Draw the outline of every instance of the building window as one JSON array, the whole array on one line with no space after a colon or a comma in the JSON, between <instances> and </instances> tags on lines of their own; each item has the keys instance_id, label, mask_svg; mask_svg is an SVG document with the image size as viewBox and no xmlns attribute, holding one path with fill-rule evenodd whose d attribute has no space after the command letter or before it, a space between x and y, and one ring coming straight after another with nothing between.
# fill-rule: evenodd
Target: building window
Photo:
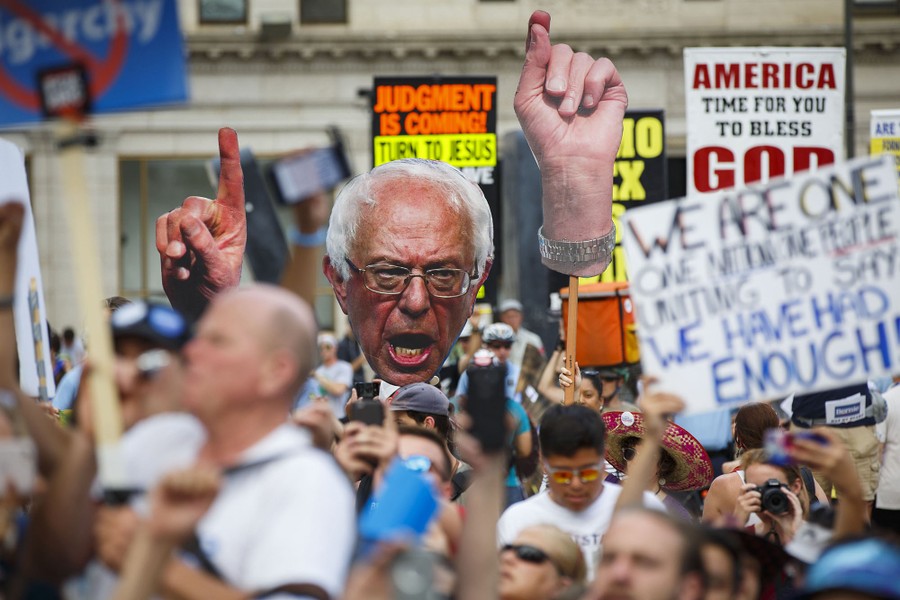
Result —
<instances>
[{"instance_id":1,"label":"building window","mask_svg":"<svg viewBox=\"0 0 900 600\"><path fill-rule=\"evenodd\" d=\"M347 11L346 0L300 0L300 24L343 24L347 23Z\"/></svg>"},{"instance_id":2,"label":"building window","mask_svg":"<svg viewBox=\"0 0 900 600\"><path fill-rule=\"evenodd\" d=\"M858 16L873 16L896 15L900 14L900 0L852 0L853 10L854 14Z\"/></svg>"},{"instance_id":3,"label":"building window","mask_svg":"<svg viewBox=\"0 0 900 600\"><path fill-rule=\"evenodd\" d=\"M216 194L207 175L207 158L151 158L131 157L119 159L121 253L119 286L121 296L166 301L161 281L159 256L155 243L155 223L159 216L180 206L184 199L193 195L210 197ZM334 329L334 299L332 290L320 267L322 260L321 255L312 266L318 272L315 307L316 317L321 327ZM287 229L292 218L291 207L276 206L283 227ZM246 280L252 280L249 265L245 259L243 274ZM260 168L264 168L272 161L257 157Z\"/></svg>"},{"instance_id":4,"label":"building window","mask_svg":"<svg viewBox=\"0 0 900 600\"><path fill-rule=\"evenodd\" d=\"M219 24L246 23L247 19L247 0L199 0L199 9L200 23L205 24Z\"/></svg>"}]
</instances>

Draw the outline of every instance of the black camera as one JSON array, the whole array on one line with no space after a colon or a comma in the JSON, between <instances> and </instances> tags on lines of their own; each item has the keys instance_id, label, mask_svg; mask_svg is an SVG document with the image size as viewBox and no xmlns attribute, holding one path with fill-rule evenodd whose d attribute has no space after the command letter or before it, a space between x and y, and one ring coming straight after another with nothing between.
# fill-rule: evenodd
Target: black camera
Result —
<instances>
[{"instance_id":1,"label":"black camera","mask_svg":"<svg viewBox=\"0 0 900 600\"><path fill-rule=\"evenodd\" d=\"M776 479L768 479L765 484L756 488L761 495L761 499L762 509L774 515L780 515L789 512L790 508L790 503L786 494L783 490L784 484Z\"/></svg>"}]
</instances>

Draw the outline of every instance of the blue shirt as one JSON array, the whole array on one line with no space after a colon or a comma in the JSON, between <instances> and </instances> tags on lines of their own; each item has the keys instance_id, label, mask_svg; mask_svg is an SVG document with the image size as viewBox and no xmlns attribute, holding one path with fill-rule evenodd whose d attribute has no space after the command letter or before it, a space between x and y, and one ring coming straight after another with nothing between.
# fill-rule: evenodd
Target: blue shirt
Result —
<instances>
[{"instance_id":1,"label":"blue shirt","mask_svg":"<svg viewBox=\"0 0 900 600\"><path fill-rule=\"evenodd\" d=\"M56 394L52 401L52 405L59 410L68 410L72 409L79 389L83 368L80 364L73 368L63 376L56 388Z\"/></svg>"}]
</instances>

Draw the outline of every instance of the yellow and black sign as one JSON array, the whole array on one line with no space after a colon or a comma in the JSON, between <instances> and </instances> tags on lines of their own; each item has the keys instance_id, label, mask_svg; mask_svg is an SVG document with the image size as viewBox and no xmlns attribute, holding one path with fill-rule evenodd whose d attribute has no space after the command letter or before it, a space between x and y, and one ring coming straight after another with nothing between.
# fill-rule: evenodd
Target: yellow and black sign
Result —
<instances>
[{"instance_id":1,"label":"yellow and black sign","mask_svg":"<svg viewBox=\"0 0 900 600\"><path fill-rule=\"evenodd\" d=\"M489 77L467 78L456 77L452 78L375 78L372 111L373 141L373 161L375 166L401 158L422 158L440 160L461 168L493 166L497 164L496 117L496 78Z\"/></svg>"},{"instance_id":2,"label":"yellow and black sign","mask_svg":"<svg viewBox=\"0 0 900 600\"><path fill-rule=\"evenodd\" d=\"M616 245L610 267L599 276L581 279L581 283L627 281L627 276L624 251L620 244L622 234L620 218L628 208L650 202L658 202L668 198L663 111L627 111L623 123L623 134L614 166L614 172L612 217L617 229Z\"/></svg>"}]
</instances>

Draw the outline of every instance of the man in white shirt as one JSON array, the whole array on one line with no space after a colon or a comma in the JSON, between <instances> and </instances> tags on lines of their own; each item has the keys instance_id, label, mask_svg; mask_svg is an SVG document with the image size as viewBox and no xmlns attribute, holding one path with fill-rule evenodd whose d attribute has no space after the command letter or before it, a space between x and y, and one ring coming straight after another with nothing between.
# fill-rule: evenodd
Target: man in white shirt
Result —
<instances>
[{"instance_id":1,"label":"man in white shirt","mask_svg":"<svg viewBox=\"0 0 900 600\"><path fill-rule=\"evenodd\" d=\"M592 579L601 551L601 540L609 526L622 487L614 483L604 482L605 429L599 412L583 406L568 406L556 405L547 410L542 419L539 434L545 469L548 476L547 491L511 506L503 513L498 524L498 543L501 547L512 542L523 529L536 524L552 524L569 533L583 551L588 568L588 578ZM652 494L645 493L644 506L665 511L663 504Z\"/></svg>"},{"instance_id":2,"label":"man in white shirt","mask_svg":"<svg viewBox=\"0 0 900 600\"><path fill-rule=\"evenodd\" d=\"M333 335L323 332L318 335L318 347L321 363L314 372L313 377L318 384L319 393L328 403L335 417L340 419L345 417L345 405L350 396L350 391L353 385L353 368L351 364L338 358L337 341Z\"/></svg>"},{"instance_id":3,"label":"man in white shirt","mask_svg":"<svg viewBox=\"0 0 900 600\"><path fill-rule=\"evenodd\" d=\"M883 423L884 433L884 447L880 474L872 516L873 523L879 527L900 534L900 387L894 387L884 394L888 409L886 419Z\"/></svg>"},{"instance_id":4,"label":"man in white shirt","mask_svg":"<svg viewBox=\"0 0 900 600\"><path fill-rule=\"evenodd\" d=\"M146 419L129 431L122 442L124 460L134 487L149 491L165 473L197 463L221 469L223 482L220 493L198 525L194 545L170 557L159 585L160 594L190 600L232 597L241 594L277 599L340 597L355 543L354 495L348 481L329 455L313 447L308 433L288 420L294 396L309 374L315 354L315 320L309 307L285 290L265 285L221 293L214 299L201 320L195 337L184 348L185 367L183 401L187 413L169 413ZM143 495L137 495L127 507L102 507L95 530L98 558L114 570L120 568L130 542L121 536L146 508ZM86 574L87 598L104 598L116 579L96 566Z\"/></svg>"}]
</instances>

